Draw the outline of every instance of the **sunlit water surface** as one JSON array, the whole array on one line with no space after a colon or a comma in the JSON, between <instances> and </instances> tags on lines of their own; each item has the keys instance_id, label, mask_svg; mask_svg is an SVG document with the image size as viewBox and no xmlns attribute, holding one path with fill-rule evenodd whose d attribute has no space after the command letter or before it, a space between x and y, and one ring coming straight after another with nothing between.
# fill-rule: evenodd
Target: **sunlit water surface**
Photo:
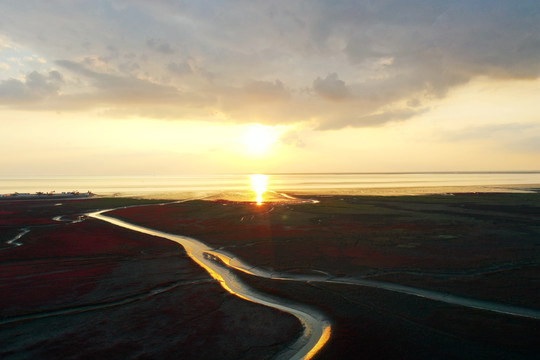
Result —
<instances>
[{"instance_id":1,"label":"sunlit water surface","mask_svg":"<svg viewBox=\"0 0 540 360\"><path fill-rule=\"evenodd\" d=\"M540 184L540 172L509 172L453 173L382 173L312 174L257 174L158 176L143 176L41 177L16 178L12 177L0 177L0 195L16 192L22 193L49 192L54 191L59 192L76 190L82 192L91 191L96 194L103 195L155 197L168 198L209 197L221 197L236 200L253 201L259 203L284 197L279 193L358 194L424 193L418 189L431 189L447 187L470 187L494 186L534 184Z\"/></svg>"}]
</instances>

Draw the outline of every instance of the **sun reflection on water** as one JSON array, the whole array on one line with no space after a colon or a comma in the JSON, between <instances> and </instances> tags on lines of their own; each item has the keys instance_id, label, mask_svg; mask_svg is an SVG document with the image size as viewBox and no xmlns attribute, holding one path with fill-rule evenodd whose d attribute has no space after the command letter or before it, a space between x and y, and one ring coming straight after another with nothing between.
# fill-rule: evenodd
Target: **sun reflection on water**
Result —
<instances>
[{"instance_id":1,"label":"sun reflection on water","mask_svg":"<svg viewBox=\"0 0 540 360\"><path fill-rule=\"evenodd\" d=\"M259 174L252 174L254 175L250 175L251 187L253 191L254 191L256 195L256 199L255 200L257 204L257 205L261 205L263 202L263 193L267 191L267 187L268 177L267 175Z\"/></svg>"}]
</instances>

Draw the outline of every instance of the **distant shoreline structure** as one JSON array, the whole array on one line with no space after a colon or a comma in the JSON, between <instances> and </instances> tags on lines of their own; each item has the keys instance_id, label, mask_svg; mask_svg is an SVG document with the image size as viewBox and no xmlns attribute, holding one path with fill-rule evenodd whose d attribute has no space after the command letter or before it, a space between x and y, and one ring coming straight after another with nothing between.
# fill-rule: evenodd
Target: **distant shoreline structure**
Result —
<instances>
[{"instance_id":1,"label":"distant shoreline structure","mask_svg":"<svg viewBox=\"0 0 540 360\"><path fill-rule=\"evenodd\" d=\"M8 194L0 194L0 200L17 200L48 199L59 199L70 198L68 199L77 198L89 198L97 195L89 191L82 193L76 191L56 193L54 190L50 192L46 192L26 193L20 193L16 192Z\"/></svg>"}]
</instances>

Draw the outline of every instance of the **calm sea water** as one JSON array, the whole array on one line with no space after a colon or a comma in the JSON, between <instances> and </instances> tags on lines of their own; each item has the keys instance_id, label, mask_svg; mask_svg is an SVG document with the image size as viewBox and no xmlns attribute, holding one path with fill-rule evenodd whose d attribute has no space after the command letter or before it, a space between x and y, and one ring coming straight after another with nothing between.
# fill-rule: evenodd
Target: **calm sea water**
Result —
<instances>
[{"instance_id":1,"label":"calm sea water","mask_svg":"<svg viewBox=\"0 0 540 360\"><path fill-rule=\"evenodd\" d=\"M76 190L82 192L90 191L102 195L116 194L131 195L143 195L157 193L207 192L240 191L250 190L250 175L233 175L175 176L126 176L64 177L0 178L0 194L17 192L22 193L26 192L31 193L39 191L47 192L54 191L59 192ZM362 189L445 186L501 185L518 184L540 184L540 171L538 172L529 172L437 173L358 173L336 174L268 174L267 186L268 190L283 191L294 191Z\"/></svg>"}]
</instances>

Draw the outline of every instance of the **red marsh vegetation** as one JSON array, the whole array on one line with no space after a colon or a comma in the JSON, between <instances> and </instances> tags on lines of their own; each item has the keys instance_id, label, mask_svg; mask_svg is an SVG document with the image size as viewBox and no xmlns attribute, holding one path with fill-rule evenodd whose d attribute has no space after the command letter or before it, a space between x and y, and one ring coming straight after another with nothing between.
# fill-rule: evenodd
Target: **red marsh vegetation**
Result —
<instances>
[{"instance_id":1,"label":"red marsh vegetation","mask_svg":"<svg viewBox=\"0 0 540 360\"><path fill-rule=\"evenodd\" d=\"M56 222L48 223L47 217L68 214L74 217L92 209L120 204L118 200L101 199L71 204L66 212L58 211L54 204L23 202L1 208L3 212L12 211L9 223L27 227L31 230L20 239L21 246L5 246L0 253L0 359L21 358L170 358L182 354L192 358L225 359L255 358L264 359L279 351L297 336L302 327L293 316L239 299L227 292L201 268L188 258L181 246L168 240L123 229L98 220L90 219L78 223ZM15 217L14 212L25 214L22 219ZM126 204L134 203L131 199L125 199ZM19 227L5 226L11 231Z\"/></svg>"}]
</instances>

